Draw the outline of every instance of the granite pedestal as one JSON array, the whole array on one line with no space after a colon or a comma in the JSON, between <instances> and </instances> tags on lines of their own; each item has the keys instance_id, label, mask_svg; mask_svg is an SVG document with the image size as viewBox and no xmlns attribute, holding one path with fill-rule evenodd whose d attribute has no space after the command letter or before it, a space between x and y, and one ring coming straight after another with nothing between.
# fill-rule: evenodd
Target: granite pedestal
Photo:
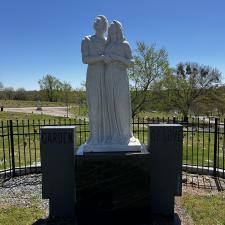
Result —
<instances>
[{"instance_id":1,"label":"granite pedestal","mask_svg":"<svg viewBox=\"0 0 225 225\"><path fill-rule=\"evenodd\" d=\"M183 129L182 125L176 124L150 124L149 127L149 139L148 150L150 151L151 159L151 167L150 171L151 181L150 189L151 201L151 213L155 214L166 215L174 215L174 196L181 196L182 192L182 155L183 133Z\"/></svg>"},{"instance_id":2,"label":"granite pedestal","mask_svg":"<svg viewBox=\"0 0 225 225\"><path fill-rule=\"evenodd\" d=\"M75 218L75 188L74 159L75 137L75 126L64 126L55 127L47 126L41 128L41 140L40 144L41 154L42 176L42 197L45 199L49 199L49 214L50 218Z\"/></svg>"},{"instance_id":3,"label":"granite pedestal","mask_svg":"<svg viewBox=\"0 0 225 225\"><path fill-rule=\"evenodd\" d=\"M50 217L75 217L79 225L87 225L96 224L100 225L121 224L149 224L154 214L158 214L166 216L174 216L174 196L181 196L182 182L182 126L177 124L169 125L155 124L149 126L149 139L148 152L143 146L141 151L137 152L123 152L119 151L103 152L87 153L77 150L74 156L75 136L75 127L68 126L64 127L43 127L41 130L41 151L42 173L42 192L43 198L50 200Z\"/></svg>"},{"instance_id":4,"label":"granite pedestal","mask_svg":"<svg viewBox=\"0 0 225 225\"><path fill-rule=\"evenodd\" d=\"M145 151L137 153L124 153L120 152L108 153L93 153L81 155L76 155L75 163L76 185L76 190L77 202L76 202L78 218L78 224L134 224L147 223L150 218L149 212L150 202L150 154Z\"/></svg>"}]
</instances>

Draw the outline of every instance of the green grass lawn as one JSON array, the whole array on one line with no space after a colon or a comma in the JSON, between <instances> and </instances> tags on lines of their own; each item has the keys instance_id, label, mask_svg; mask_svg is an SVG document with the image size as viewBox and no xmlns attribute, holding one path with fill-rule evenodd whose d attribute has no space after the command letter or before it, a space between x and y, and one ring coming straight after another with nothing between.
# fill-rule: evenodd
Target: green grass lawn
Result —
<instances>
[{"instance_id":1,"label":"green grass lawn","mask_svg":"<svg viewBox=\"0 0 225 225\"><path fill-rule=\"evenodd\" d=\"M138 113L137 116L141 118L163 118L163 116L166 120L169 117L171 120L174 116L176 117L180 117L181 119L182 115L178 114L171 113L169 112L164 112L152 111L148 112L142 111Z\"/></svg>"},{"instance_id":2,"label":"green grass lawn","mask_svg":"<svg viewBox=\"0 0 225 225\"><path fill-rule=\"evenodd\" d=\"M46 212L42 209L41 209L37 206L34 205L29 207L25 207L7 206L1 206L0 204L0 225L31 225L35 223L35 224L64 225L74 225L74 222L64 220L56 222L56 221L52 222L48 221L46 221Z\"/></svg>"},{"instance_id":3,"label":"green grass lawn","mask_svg":"<svg viewBox=\"0 0 225 225\"><path fill-rule=\"evenodd\" d=\"M42 218L45 217L45 212L37 207L33 206L34 207L20 207L3 205L2 207L0 204L0 224L3 225L30 225Z\"/></svg>"},{"instance_id":4,"label":"green grass lawn","mask_svg":"<svg viewBox=\"0 0 225 225\"><path fill-rule=\"evenodd\" d=\"M16 100L0 100L0 106L2 105L7 108L8 107L12 108L21 107L36 107L37 101L32 101ZM61 102L55 102L41 101L41 103L42 107L59 106L65 106L65 103Z\"/></svg>"},{"instance_id":5,"label":"green grass lawn","mask_svg":"<svg viewBox=\"0 0 225 225\"><path fill-rule=\"evenodd\" d=\"M167 112L153 112L155 111L150 112L146 112L142 111L137 114L138 117L143 118L153 118L157 119L157 117L160 118L165 118L165 120L169 117L171 119L175 116L180 118L183 116L175 114L174 114ZM88 110L86 105L75 105L70 108L70 112L77 116L83 117L87 117L88 115Z\"/></svg>"},{"instance_id":6,"label":"green grass lawn","mask_svg":"<svg viewBox=\"0 0 225 225\"><path fill-rule=\"evenodd\" d=\"M192 218L194 222L194 225L225 225L225 193L220 193L220 194L213 196L214 195L203 196L187 195L182 197L181 200L183 206L187 211Z\"/></svg>"},{"instance_id":7,"label":"green grass lawn","mask_svg":"<svg viewBox=\"0 0 225 225\"><path fill-rule=\"evenodd\" d=\"M88 110L86 105L78 105L70 107L69 111L73 114L77 116L78 117L87 117L88 115Z\"/></svg>"},{"instance_id":8,"label":"green grass lawn","mask_svg":"<svg viewBox=\"0 0 225 225\"><path fill-rule=\"evenodd\" d=\"M210 195L202 196L186 194L181 198L181 206L186 209L187 213L191 216L195 225L225 225L225 211L224 213L225 205L225 192L214 195ZM38 221L44 220L42 219L46 217L46 212L36 205L28 207L19 207L7 205L0 205L0 225L30 225ZM73 223L67 222L59 222L57 223L49 223L47 224L62 225L70 225Z\"/></svg>"}]
</instances>

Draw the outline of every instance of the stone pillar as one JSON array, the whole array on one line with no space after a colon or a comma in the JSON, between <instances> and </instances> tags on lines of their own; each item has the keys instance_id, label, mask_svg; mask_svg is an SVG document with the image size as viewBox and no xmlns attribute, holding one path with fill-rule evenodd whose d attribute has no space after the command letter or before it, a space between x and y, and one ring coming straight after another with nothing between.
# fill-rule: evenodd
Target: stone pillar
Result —
<instances>
[{"instance_id":1,"label":"stone pillar","mask_svg":"<svg viewBox=\"0 0 225 225\"><path fill-rule=\"evenodd\" d=\"M74 160L75 138L75 126L47 126L41 128L41 137L40 144L41 154L42 176L42 197L45 199L49 199L49 209L51 218L64 218L66 217L71 218L75 218L75 189Z\"/></svg>"},{"instance_id":2,"label":"stone pillar","mask_svg":"<svg viewBox=\"0 0 225 225\"><path fill-rule=\"evenodd\" d=\"M148 145L151 157L151 182L150 186L151 200L151 211L153 214L174 215L174 197L181 195L182 189L182 151L183 133L183 129L182 125L176 124L150 124L149 127L149 145Z\"/></svg>"}]
</instances>

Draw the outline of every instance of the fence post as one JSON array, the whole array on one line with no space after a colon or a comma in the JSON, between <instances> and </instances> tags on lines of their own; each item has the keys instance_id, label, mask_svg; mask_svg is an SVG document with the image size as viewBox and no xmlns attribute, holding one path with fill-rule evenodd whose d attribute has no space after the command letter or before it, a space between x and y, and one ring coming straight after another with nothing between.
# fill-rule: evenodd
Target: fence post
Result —
<instances>
[{"instance_id":1,"label":"fence post","mask_svg":"<svg viewBox=\"0 0 225 225\"><path fill-rule=\"evenodd\" d=\"M213 173L214 177L216 177L217 173L217 151L218 135L218 118L215 118L215 122L214 127L215 131L214 129L214 165L213 170L214 168Z\"/></svg>"},{"instance_id":2,"label":"fence post","mask_svg":"<svg viewBox=\"0 0 225 225\"><path fill-rule=\"evenodd\" d=\"M176 118L177 117L173 116L173 124L177 123L176 122Z\"/></svg>"},{"instance_id":3,"label":"fence post","mask_svg":"<svg viewBox=\"0 0 225 225\"><path fill-rule=\"evenodd\" d=\"M10 120L10 136L11 152L11 157L12 165L13 177L17 176L16 175L15 164L15 160L14 145L14 141L13 126L13 122L14 121Z\"/></svg>"}]
</instances>

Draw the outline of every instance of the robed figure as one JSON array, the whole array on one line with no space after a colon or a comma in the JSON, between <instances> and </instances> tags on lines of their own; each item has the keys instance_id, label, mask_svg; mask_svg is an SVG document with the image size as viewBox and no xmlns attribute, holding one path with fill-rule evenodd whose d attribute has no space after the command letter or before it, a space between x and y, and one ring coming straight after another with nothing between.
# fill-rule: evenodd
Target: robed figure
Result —
<instances>
[{"instance_id":1,"label":"robed figure","mask_svg":"<svg viewBox=\"0 0 225 225\"><path fill-rule=\"evenodd\" d=\"M90 128L90 137L85 146L90 151L114 151L112 146L116 147L117 151L133 151L140 150L141 146L140 142L136 139L133 136L131 124L131 102L129 88L129 83L127 71L127 68L133 66L133 58L129 43L126 40L123 35L121 22L114 20L109 26L107 39L103 36L108 27L108 22L105 16L97 16L94 23L95 35L83 37L82 46L82 55L83 63L88 64L86 83L86 87Z\"/></svg>"}]
</instances>

